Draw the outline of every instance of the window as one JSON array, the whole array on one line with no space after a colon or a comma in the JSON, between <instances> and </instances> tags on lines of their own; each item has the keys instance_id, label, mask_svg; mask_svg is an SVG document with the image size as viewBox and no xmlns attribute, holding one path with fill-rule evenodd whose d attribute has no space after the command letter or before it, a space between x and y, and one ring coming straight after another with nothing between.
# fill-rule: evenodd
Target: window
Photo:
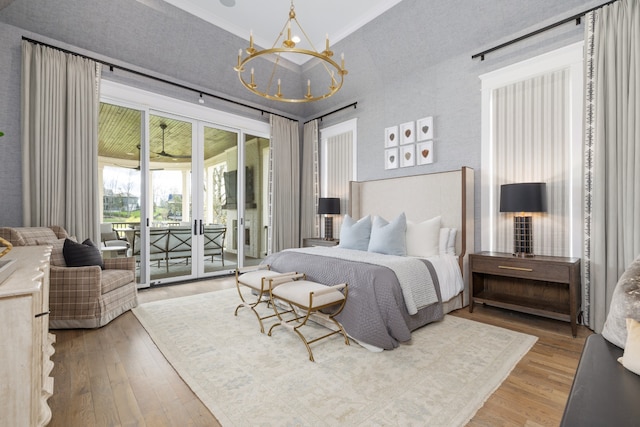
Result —
<instances>
[{"instance_id":1,"label":"window","mask_svg":"<svg viewBox=\"0 0 640 427\"><path fill-rule=\"evenodd\" d=\"M357 179L356 167L357 163L356 155L357 151L357 118L329 127L320 130L320 197L338 197L341 201L341 216L334 219L334 230L340 230L343 215L347 213L349 190L349 182ZM321 234L325 235L323 229Z\"/></svg>"},{"instance_id":2,"label":"window","mask_svg":"<svg viewBox=\"0 0 640 427\"><path fill-rule=\"evenodd\" d=\"M581 153L582 85L582 43L578 43L482 76L482 185L482 249L510 253L513 249L513 219L511 214L499 212L500 185L508 183L525 182L547 182L548 212L534 215L533 223L534 253L542 255L573 256L580 251L582 222L581 209L582 157Z\"/></svg>"}]
</instances>

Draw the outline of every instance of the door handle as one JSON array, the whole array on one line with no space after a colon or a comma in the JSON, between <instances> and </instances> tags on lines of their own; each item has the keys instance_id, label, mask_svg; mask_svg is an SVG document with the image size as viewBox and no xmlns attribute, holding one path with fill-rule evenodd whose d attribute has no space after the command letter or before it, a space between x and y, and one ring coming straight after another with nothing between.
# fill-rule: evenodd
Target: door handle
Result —
<instances>
[{"instance_id":1,"label":"door handle","mask_svg":"<svg viewBox=\"0 0 640 427\"><path fill-rule=\"evenodd\" d=\"M197 235L198 234L197 227L197 220L194 219L193 235Z\"/></svg>"},{"instance_id":2,"label":"door handle","mask_svg":"<svg viewBox=\"0 0 640 427\"><path fill-rule=\"evenodd\" d=\"M200 224L200 235L204 235L204 226L202 220L199 220Z\"/></svg>"}]
</instances>

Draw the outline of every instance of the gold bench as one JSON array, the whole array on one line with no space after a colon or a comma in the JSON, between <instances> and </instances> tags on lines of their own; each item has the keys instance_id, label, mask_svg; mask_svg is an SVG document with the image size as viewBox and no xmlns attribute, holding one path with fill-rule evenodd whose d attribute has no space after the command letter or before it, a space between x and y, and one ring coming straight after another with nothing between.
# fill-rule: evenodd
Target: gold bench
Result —
<instances>
[{"instance_id":1,"label":"gold bench","mask_svg":"<svg viewBox=\"0 0 640 427\"><path fill-rule=\"evenodd\" d=\"M270 303L269 292L269 280L278 277L289 277L296 274L295 272L289 273L281 273L270 270L268 265L263 269L254 269L250 271L246 269L236 269L235 273L237 290L241 300L241 302L235 309L234 315L237 316L239 309L245 307L251 309L259 321L261 334L264 330L263 320L277 316L273 314L262 316L256 309L260 303ZM255 300L249 301L243 294L241 290L241 286L247 287L257 294Z\"/></svg>"},{"instance_id":2,"label":"gold bench","mask_svg":"<svg viewBox=\"0 0 640 427\"><path fill-rule=\"evenodd\" d=\"M342 326L335 318L343 309L348 297L348 287L347 283L329 286L306 280L306 276L302 273L280 277L274 277L269 280L271 304L279 321L269 328L268 336L271 336L273 329L280 325L284 326L289 330L296 333L306 346L311 362L314 359L310 344L331 336L335 334L342 334L346 345L349 345L349 340ZM312 314L332 323L338 328L329 333L313 339L309 340L302 334L301 328L306 325ZM292 309L285 312L279 310L276 300L282 301ZM296 314L294 318L285 320L282 315L289 312L297 313L296 308L300 310L300 315ZM337 307L329 314L320 311L331 307Z\"/></svg>"}]
</instances>

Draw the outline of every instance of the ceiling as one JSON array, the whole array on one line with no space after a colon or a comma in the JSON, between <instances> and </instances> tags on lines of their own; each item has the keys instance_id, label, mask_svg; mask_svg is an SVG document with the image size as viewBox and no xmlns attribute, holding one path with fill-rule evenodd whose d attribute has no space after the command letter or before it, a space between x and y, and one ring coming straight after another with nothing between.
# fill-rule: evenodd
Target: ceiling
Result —
<instances>
[{"instance_id":1,"label":"ceiling","mask_svg":"<svg viewBox=\"0 0 640 427\"><path fill-rule=\"evenodd\" d=\"M140 167L140 149L142 137L142 116L140 111L133 109L101 102L99 117L99 136L98 152L102 162L109 165L136 169ZM191 160L192 126L190 122L154 115L149 115L149 160L153 168L179 169L190 166ZM204 160L210 159L237 145L237 134L230 131L205 126L204 133ZM166 124L164 139L161 124Z\"/></svg>"},{"instance_id":2,"label":"ceiling","mask_svg":"<svg viewBox=\"0 0 640 427\"><path fill-rule=\"evenodd\" d=\"M254 43L263 48L272 47L288 18L291 0L163 0L168 3L180 8L248 41L250 32L253 32ZM299 0L294 2L296 17L316 50L324 50L325 39L328 34L331 45L333 45L400 2L402 0ZM299 34L301 41L297 47L309 49L304 36Z\"/></svg>"}]
</instances>

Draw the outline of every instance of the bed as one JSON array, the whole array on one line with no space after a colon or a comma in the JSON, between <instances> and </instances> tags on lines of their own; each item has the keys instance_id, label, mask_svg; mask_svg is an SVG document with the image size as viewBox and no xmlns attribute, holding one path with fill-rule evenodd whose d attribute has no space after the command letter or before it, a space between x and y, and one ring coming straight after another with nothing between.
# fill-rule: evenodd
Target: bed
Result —
<instances>
[{"instance_id":1,"label":"bed","mask_svg":"<svg viewBox=\"0 0 640 427\"><path fill-rule=\"evenodd\" d=\"M350 336L371 350L392 349L410 340L413 330L443 318L444 314L468 304L469 279L461 273L466 270L468 251L474 249L473 169L464 167L456 171L362 182L352 182L350 186L350 206L341 231L347 239L341 241L339 247L319 247L285 250L268 256L263 262L278 272L295 271L304 272L309 280L329 285L345 282L349 283L349 296L343 311L336 317ZM351 227L356 227L377 216L386 219L390 226L407 221L406 246L410 256L388 255L353 249ZM432 247L434 222L438 218L436 253L420 251L422 239ZM382 253L394 247L395 243L375 237L379 231L371 231L371 245L376 241Z\"/></svg>"}]
</instances>

